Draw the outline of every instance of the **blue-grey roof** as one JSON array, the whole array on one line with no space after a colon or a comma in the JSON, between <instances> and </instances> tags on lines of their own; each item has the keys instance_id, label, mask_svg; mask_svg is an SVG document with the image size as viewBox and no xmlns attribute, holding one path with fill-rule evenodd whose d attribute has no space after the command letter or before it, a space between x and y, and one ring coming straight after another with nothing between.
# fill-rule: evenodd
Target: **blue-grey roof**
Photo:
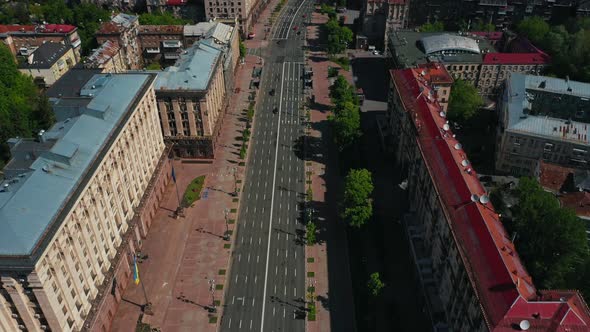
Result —
<instances>
[{"instance_id":1,"label":"blue-grey roof","mask_svg":"<svg viewBox=\"0 0 590 332\"><path fill-rule=\"evenodd\" d=\"M96 160L103 147L110 142L114 131L118 126L151 76L147 74L125 74L121 75L99 74L90 79L81 91L81 96L89 97L77 116L59 122L43 134L46 141L56 140L48 151L42 152L31 165L28 170L11 180L0 184L4 191L0 193L0 255L30 255L43 234L55 220L62 207L68 202L87 172L101 160ZM58 112L60 107L59 101L54 107Z\"/></svg>"},{"instance_id":2,"label":"blue-grey roof","mask_svg":"<svg viewBox=\"0 0 590 332\"><path fill-rule=\"evenodd\" d=\"M425 53L430 54L444 52L466 52L475 54L479 54L481 51L476 39L458 35L443 33L445 34L437 34L423 37L421 40Z\"/></svg>"},{"instance_id":3,"label":"blue-grey roof","mask_svg":"<svg viewBox=\"0 0 590 332\"><path fill-rule=\"evenodd\" d=\"M507 90L504 95L506 106L507 118L506 129L513 131L567 141L583 145L588 145L590 136L588 121L582 121L583 117L587 119L588 115L582 115L578 118L572 116L572 110L586 112L586 109L579 108L573 103L577 100L587 102L590 98L590 84L550 77L512 73L507 83ZM548 104L545 99L534 100L548 94L553 99ZM559 104L562 99L571 103L567 104ZM540 112L534 111L540 108Z\"/></svg>"},{"instance_id":4,"label":"blue-grey roof","mask_svg":"<svg viewBox=\"0 0 590 332\"><path fill-rule=\"evenodd\" d=\"M213 73L213 71L220 57L221 52L220 48L206 41L196 43L183 54L181 54L179 59L174 66L166 68L165 71L159 73L154 86L156 90L177 90L200 91L206 90Z\"/></svg>"}]
</instances>

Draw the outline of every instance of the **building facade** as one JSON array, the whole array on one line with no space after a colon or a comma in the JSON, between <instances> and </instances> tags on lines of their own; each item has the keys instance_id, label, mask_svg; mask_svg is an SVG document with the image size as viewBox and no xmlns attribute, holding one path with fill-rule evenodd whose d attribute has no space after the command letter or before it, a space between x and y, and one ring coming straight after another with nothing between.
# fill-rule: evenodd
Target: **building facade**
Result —
<instances>
[{"instance_id":1,"label":"building facade","mask_svg":"<svg viewBox=\"0 0 590 332\"><path fill-rule=\"evenodd\" d=\"M71 46L60 43L48 42L41 45L33 52L27 56L26 61L19 64L19 71L32 77L37 85L44 88L50 86L74 66L77 64L76 56Z\"/></svg>"},{"instance_id":2,"label":"building facade","mask_svg":"<svg viewBox=\"0 0 590 332\"><path fill-rule=\"evenodd\" d=\"M412 31L395 31L389 35L389 41L386 54L390 66L398 69L409 68L431 62L437 62L443 64L455 79L462 79L470 82L478 89L481 94L492 96L498 93L504 81L512 71L528 74L539 74L549 65L550 59L548 55L535 47L524 38L513 38L508 33L499 38L496 34L476 33L424 33ZM487 38L491 36L492 40Z\"/></svg>"},{"instance_id":3,"label":"building facade","mask_svg":"<svg viewBox=\"0 0 590 332\"><path fill-rule=\"evenodd\" d=\"M220 125L220 120L227 105L227 92L224 77L222 52L212 40L208 39L195 44L183 54L175 65L158 74L157 80L155 84L157 102L163 134L167 142L173 144L174 153L180 158L212 158L216 140Z\"/></svg>"},{"instance_id":4,"label":"building facade","mask_svg":"<svg viewBox=\"0 0 590 332\"><path fill-rule=\"evenodd\" d=\"M538 161L541 160L555 164L577 168L589 168L590 157L589 153L590 149L589 132L590 115L586 111L590 105L589 84L550 77L512 74L506 82L502 97L499 102L498 109L500 116L497 137L496 160L496 170L503 172L507 172L517 175L533 175Z\"/></svg>"},{"instance_id":5,"label":"building facade","mask_svg":"<svg viewBox=\"0 0 590 332\"><path fill-rule=\"evenodd\" d=\"M222 20L237 20L237 25L241 33L242 37L246 37L255 22L257 22L259 15L269 2L268 0L204 0L206 18L208 21L221 19Z\"/></svg>"},{"instance_id":6,"label":"building facade","mask_svg":"<svg viewBox=\"0 0 590 332\"><path fill-rule=\"evenodd\" d=\"M80 58L80 51L81 41L75 26L62 24L44 24L42 25L0 25L0 40L9 47L13 55L27 56L44 43L49 42L62 43L71 47L78 62Z\"/></svg>"},{"instance_id":7,"label":"building facade","mask_svg":"<svg viewBox=\"0 0 590 332\"><path fill-rule=\"evenodd\" d=\"M573 13L583 16L587 8L587 2L583 1L561 0L482 0L478 1L462 0L413 0L410 9L411 26L418 26L427 22L442 21L449 29L465 29L466 26L478 21L485 23L491 23L499 30L510 27L514 24L527 17L538 16L548 21L562 22Z\"/></svg>"},{"instance_id":8,"label":"building facade","mask_svg":"<svg viewBox=\"0 0 590 332\"><path fill-rule=\"evenodd\" d=\"M410 0L365 0L363 4L360 15L362 24L362 33L367 39L369 44L377 46L381 48L387 45L387 36L395 30L407 28L407 23L409 12Z\"/></svg>"},{"instance_id":9,"label":"building facade","mask_svg":"<svg viewBox=\"0 0 590 332\"><path fill-rule=\"evenodd\" d=\"M168 25L164 26L156 25L140 25L138 29L138 33L139 43L142 50L142 54L145 63L166 60L174 62L179 58L183 48L189 46L183 43L184 39L183 36L184 26L180 25Z\"/></svg>"},{"instance_id":10,"label":"building facade","mask_svg":"<svg viewBox=\"0 0 590 332\"><path fill-rule=\"evenodd\" d=\"M127 67L121 49L119 45L109 40L107 40L89 56L84 60L83 67L90 69L102 69L102 72L109 73L121 73L126 71Z\"/></svg>"},{"instance_id":11,"label":"building facade","mask_svg":"<svg viewBox=\"0 0 590 332\"><path fill-rule=\"evenodd\" d=\"M137 16L120 13L112 17L111 21L103 23L95 35L98 43L101 44L109 40L116 44L121 48L123 56L127 65L127 69L134 70L141 69L143 65L140 43L138 37L139 21Z\"/></svg>"},{"instance_id":12,"label":"building facade","mask_svg":"<svg viewBox=\"0 0 590 332\"><path fill-rule=\"evenodd\" d=\"M169 177L170 168L157 114L153 85L155 74L100 74L91 78L74 97L51 99L58 122L49 130L40 132L36 139L11 139L12 158L6 167L8 177L2 184L0 195L0 311L0 330L7 331L81 331L107 331L122 295L131 277L132 256L139 248Z\"/></svg>"},{"instance_id":13,"label":"building facade","mask_svg":"<svg viewBox=\"0 0 590 332\"><path fill-rule=\"evenodd\" d=\"M590 323L590 311L578 291L537 290L534 284L501 222L462 147L450 130L446 117L437 100L431 96L436 94L428 82L418 79L411 69L393 71L388 106L389 133L395 137L392 148L402 180L401 188L405 190L405 199L408 203L408 211L403 221L422 293L422 301L436 331L482 331L505 332L522 330L549 331L587 330Z\"/></svg>"}]
</instances>

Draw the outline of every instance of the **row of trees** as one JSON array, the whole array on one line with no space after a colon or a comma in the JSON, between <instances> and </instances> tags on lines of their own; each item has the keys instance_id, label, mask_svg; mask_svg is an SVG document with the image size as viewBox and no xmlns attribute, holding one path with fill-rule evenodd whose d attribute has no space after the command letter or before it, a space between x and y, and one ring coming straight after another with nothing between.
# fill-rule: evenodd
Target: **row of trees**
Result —
<instances>
[{"instance_id":1,"label":"row of trees","mask_svg":"<svg viewBox=\"0 0 590 332\"><path fill-rule=\"evenodd\" d=\"M5 162L10 158L9 150L6 142L10 137L32 137L34 133L41 129L46 129L52 125L54 121L54 115L46 97L40 94L31 77L23 74L18 71L16 63L10 51L4 44L0 43L0 169L4 166Z\"/></svg>"},{"instance_id":2,"label":"row of trees","mask_svg":"<svg viewBox=\"0 0 590 332\"><path fill-rule=\"evenodd\" d=\"M334 129L334 140L340 152L353 145L356 140L361 136L360 123L360 116L359 101L355 93L354 87L340 74L336 79L334 83L330 88L330 95L333 105L334 103L333 115L330 119Z\"/></svg>"},{"instance_id":3,"label":"row of trees","mask_svg":"<svg viewBox=\"0 0 590 332\"><path fill-rule=\"evenodd\" d=\"M512 209L513 220L505 223L506 228L516 236L515 242L519 253L538 288L547 289L580 289L587 299L590 294L590 258L585 226L584 222L578 218L573 210L560 207L560 203L551 193L544 191L536 180L529 178L521 178L515 192L520 202Z\"/></svg>"},{"instance_id":4,"label":"row of trees","mask_svg":"<svg viewBox=\"0 0 590 332\"><path fill-rule=\"evenodd\" d=\"M101 23L110 20L110 12L91 3L86 3L76 4L72 1L67 3L62 0L46 0L39 3L17 2L8 2L1 6L0 13L0 24L23 24L40 23L44 22L61 24L69 24L77 26L82 43L81 47L83 54L87 54L91 49L96 47L94 36Z\"/></svg>"},{"instance_id":5,"label":"row of trees","mask_svg":"<svg viewBox=\"0 0 590 332\"><path fill-rule=\"evenodd\" d=\"M550 74L562 77L568 76L571 78L579 81L590 82L590 18L581 18L571 19L562 25L551 26L540 17L533 17L522 20L517 26L517 31L526 36L537 46L541 48L551 56L552 60L552 65L550 69Z\"/></svg>"},{"instance_id":6,"label":"row of trees","mask_svg":"<svg viewBox=\"0 0 590 332\"><path fill-rule=\"evenodd\" d=\"M333 55L339 54L345 51L348 45L352 42L353 38L353 32L347 27L342 26L339 22L336 17L336 12L333 7L323 5L322 12L329 16L329 20L324 26L326 31L327 37L327 50L328 54Z\"/></svg>"}]
</instances>

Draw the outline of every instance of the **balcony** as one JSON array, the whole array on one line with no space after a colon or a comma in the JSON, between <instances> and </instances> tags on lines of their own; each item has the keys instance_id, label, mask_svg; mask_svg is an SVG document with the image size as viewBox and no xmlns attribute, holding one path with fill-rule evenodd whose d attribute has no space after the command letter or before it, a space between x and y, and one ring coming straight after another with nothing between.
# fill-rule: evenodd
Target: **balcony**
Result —
<instances>
[{"instance_id":1,"label":"balcony","mask_svg":"<svg viewBox=\"0 0 590 332\"><path fill-rule=\"evenodd\" d=\"M159 54L160 52L160 48L158 47L149 47L145 49L146 53L149 54Z\"/></svg>"},{"instance_id":2,"label":"balcony","mask_svg":"<svg viewBox=\"0 0 590 332\"><path fill-rule=\"evenodd\" d=\"M175 60L180 58L180 54L178 53L165 53L164 55L164 59L169 60Z\"/></svg>"},{"instance_id":3,"label":"balcony","mask_svg":"<svg viewBox=\"0 0 590 332\"><path fill-rule=\"evenodd\" d=\"M162 43L164 48L178 48L182 47L182 43L179 41L171 40L167 40L169 41L163 41Z\"/></svg>"}]
</instances>

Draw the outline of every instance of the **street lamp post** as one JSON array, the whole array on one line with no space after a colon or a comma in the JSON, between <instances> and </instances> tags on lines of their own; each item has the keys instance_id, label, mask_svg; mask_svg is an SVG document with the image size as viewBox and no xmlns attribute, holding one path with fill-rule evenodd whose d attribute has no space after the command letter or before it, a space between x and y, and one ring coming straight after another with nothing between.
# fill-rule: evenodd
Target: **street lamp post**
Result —
<instances>
[{"instance_id":1,"label":"street lamp post","mask_svg":"<svg viewBox=\"0 0 590 332\"><path fill-rule=\"evenodd\" d=\"M229 209L227 208L225 208L224 212L224 216L225 220L226 230L224 234L224 240L228 241L230 237L229 230L229 226L228 219Z\"/></svg>"}]
</instances>

